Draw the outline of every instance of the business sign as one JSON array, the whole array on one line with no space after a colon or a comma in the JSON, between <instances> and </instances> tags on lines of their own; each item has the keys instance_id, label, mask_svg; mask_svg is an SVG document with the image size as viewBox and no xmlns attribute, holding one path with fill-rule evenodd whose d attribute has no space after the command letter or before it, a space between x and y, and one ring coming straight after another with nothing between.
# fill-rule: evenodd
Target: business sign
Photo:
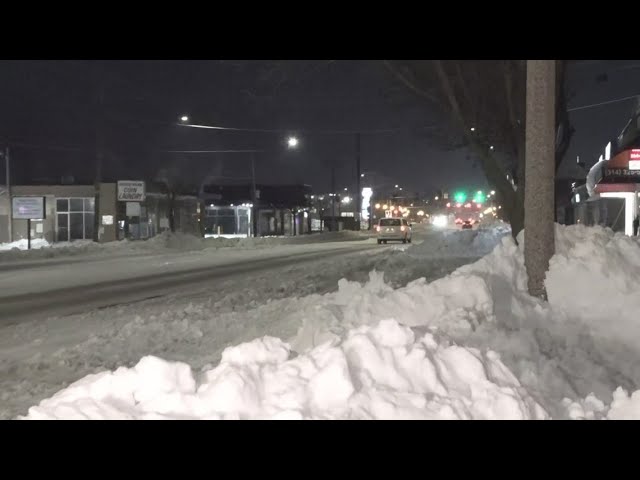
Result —
<instances>
[{"instance_id":1,"label":"business sign","mask_svg":"<svg viewBox=\"0 0 640 480\"><path fill-rule=\"evenodd\" d=\"M632 149L630 152L630 160L640 160L640 149Z\"/></svg>"},{"instance_id":2,"label":"business sign","mask_svg":"<svg viewBox=\"0 0 640 480\"><path fill-rule=\"evenodd\" d=\"M371 188L365 187L362 191L361 219L365 221L369 220L369 212L370 202L373 192Z\"/></svg>"},{"instance_id":3,"label":"business sign","mask_svg":"<svg viewBox=\"0 0 640 480\"><path fill-rule=\"evenodd\" d=\"M14 219L25 219L29 220L34 219L45 219L45 197L12 197L12 215Z\"/></svg>"},{"instance_id":4,"label":"business sign","mask_svg":"<svg viewBox=\"0 0 640 480\"><path fill-rule=\"evenodd\" d=\"M640 170L640 159L636 160L630 160L629 163L629 170L634 170L632 171L639 170Z\"/></svg>"},{"instance_id":5,"label":"business sign","mask_svg":"<svg viewBox=\"0 0 640 480\"><path fill-rule=\"evenodd\" d=\"M127 202L126 205L126 216L129 217L137 217L141 216L141 204L138 202Z\"/></svg>"},{"instance_id":6,"label":"business sign","mask_svg":"<svg viewBox=\"0 0 640 480\"><path fill-rule=\"evenodd\" d=\"M141 202L145 200L145 181L118 181L117 184L118 201Z\"/></svg>"},{"instance_id":7,"label":"business sign","mask_svg":"<svg viewBox=\"0 0 640 480\"><path fill-rule=\"evenodd\" d=\"M604 168L604 177L601 183L640 183L640 169L612 168Z\"/></svg>"}]
</instances>

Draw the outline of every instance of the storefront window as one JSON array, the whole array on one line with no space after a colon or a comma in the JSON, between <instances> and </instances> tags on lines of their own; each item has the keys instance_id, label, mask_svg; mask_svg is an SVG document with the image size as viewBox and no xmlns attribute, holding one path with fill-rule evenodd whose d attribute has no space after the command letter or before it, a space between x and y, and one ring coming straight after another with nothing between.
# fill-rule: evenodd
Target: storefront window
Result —
<instances>
[{"instance_id":1,"label":"storefront window","mask_svg":"<svg viewBox=\"0 0 640 480\"><path fill-rule=\"evenodd\" d=\"M57 210L56 219L56 237L57 241L62 242L86 239L92 239L94 231L94 198L62 198L56 200L56 206Z\"/></svg>"},{"instance_id":2,"label":"storefront window","mask_svg":"<svg viewBox=\"0 0 640 480\"><path fill-rule=\"evenodd\" d=\"M56 202L56 206L57 212L68 212L69 210L69 203L68 199L57 199Z\"/></svg>"}]
</instances>

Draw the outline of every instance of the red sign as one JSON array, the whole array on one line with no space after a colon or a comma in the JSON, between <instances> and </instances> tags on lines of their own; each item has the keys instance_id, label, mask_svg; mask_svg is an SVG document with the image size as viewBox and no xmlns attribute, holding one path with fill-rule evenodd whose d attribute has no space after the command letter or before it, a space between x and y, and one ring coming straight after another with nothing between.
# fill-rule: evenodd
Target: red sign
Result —
<instances>
[{"instance_id":1,"label":"red sign","mask_svg":"<svg viewBox=\"0 0 640 480\"><path fill-rule=\"evenodd\" d=\"M630 160L640 160L640 149L632 149L630 152Z\"/></svg>"}]
</instances>

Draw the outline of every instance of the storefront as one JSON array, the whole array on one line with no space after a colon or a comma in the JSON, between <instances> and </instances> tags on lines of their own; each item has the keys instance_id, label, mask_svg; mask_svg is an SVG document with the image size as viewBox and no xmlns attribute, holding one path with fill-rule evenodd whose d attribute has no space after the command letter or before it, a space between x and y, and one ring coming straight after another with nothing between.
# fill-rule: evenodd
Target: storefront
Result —
<instances>
[{"instance_id":1,"label":"storefront","mask_svg":"<svg viewBox=\"0 0 640 480\"><path fill-rule=\"evenodd\" d=\"M11 191L11 197L44 197L44 218L28 220L11 218L11 231L8 223L11 217L10 200L8 195L0 195L0 244L28 238L27 224L30 225L31 239L45 239L48 243L61 242L71 242L81 240L93 240L96 233L100 242L107 242L125 239L146 239L170 229L172 221L174 230L201 236L200 217L200 205L197 195L182 195L161 191L149 184L151 191L147 191L137 199L119 199L117 183L100 183L97 188L93 185L13 185ZM98 232L94 231L97 224Z\"/></svg>"},{"instance_id":2,"label":"storefront","mask_svg":"<svg viewBox=\"0 0 640 480\"><path fill-rule=\"evenodd\" d=\"M250 204L245 204L238 206L216 206L212 204L205 207L204 226L205 237L247 237L252 236L251 225L252 227L251 208Z\"/></svg>"},{"instance_id":3,"label":"storefront","mask_svg":"<svg viewBox=\"0 0 640 480\"><path fill-rule=\"evenodd\" d=\"M31 239L43 239L50 243L93 239L95 217L95 187L83 185L41 185L35 186L13 185L11 192L12 198L19 197L44 197L45 213L44 218L30 220ZM11 219L11 240L9 236L8 220L10 217L10 207L11 203L7 195L0 198L0 215L5 219L0 226L0 243L19 240L27 238L27 220Z\"/></svg>"}]
</instances>

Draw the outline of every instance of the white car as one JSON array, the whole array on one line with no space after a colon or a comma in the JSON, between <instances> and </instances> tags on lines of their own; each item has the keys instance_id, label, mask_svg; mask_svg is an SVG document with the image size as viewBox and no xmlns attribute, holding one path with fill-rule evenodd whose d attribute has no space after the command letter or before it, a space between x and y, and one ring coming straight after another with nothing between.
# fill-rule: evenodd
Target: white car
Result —
<instances>
[{"instance_id":1,"label":"white car","mask_svg":"<svg viewBox=\"0 0 640 480\"><path fill-rule=\"evenodd\" d=\"M389 241L400 241L403 243L411 243L412 235L412 230L410 225L406 219L402 218L382 218L376 226L377 238L377 244L387 243Z\"/></svg>"}]
</instances>

